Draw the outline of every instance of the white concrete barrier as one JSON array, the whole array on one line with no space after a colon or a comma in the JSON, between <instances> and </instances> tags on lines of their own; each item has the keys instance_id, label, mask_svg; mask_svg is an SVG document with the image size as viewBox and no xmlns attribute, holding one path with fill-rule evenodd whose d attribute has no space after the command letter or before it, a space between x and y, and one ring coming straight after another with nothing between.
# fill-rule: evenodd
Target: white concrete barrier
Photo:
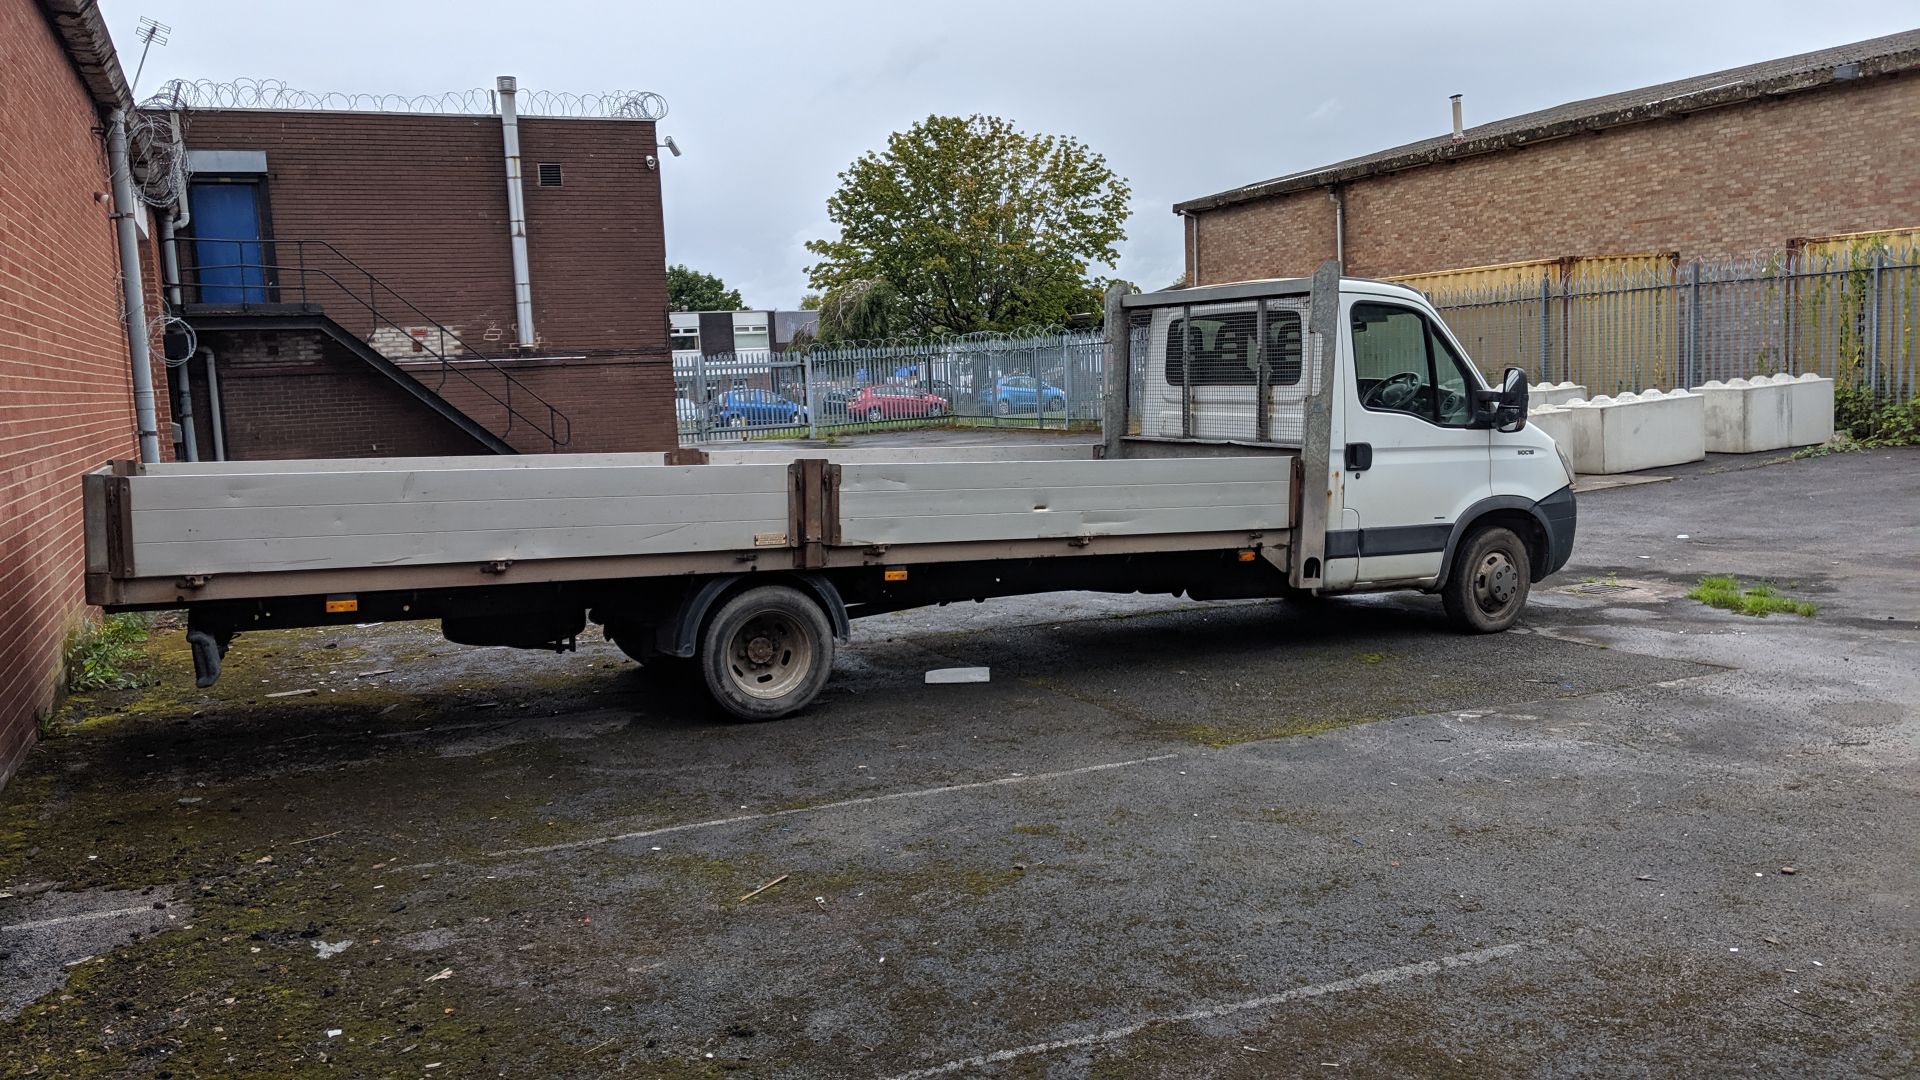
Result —
<instances>
[{"instance_id":1,"label":"white concrete barrier","mask_svg":"<svg viewBox=\"0 0 1920 1080\"><path fill-rule=\"evenodd\" d=\"M1705 444L1709 452L1743 454L1779 449L1792 445L1789 386L1776 383L1767 376L1753 379L1736 378L1726 381L1712 380L1692 390L1704 400Z\"/></svg>"},{"instance_id":2,"label":"white concrete barrier","mask_svg":"<svg viewBox=\"0 0 1920 1080\"><path fill-rule=\"evenodd\" d=\"M1558 445L1572 454L1573 433L1571 411L1564 406L1552 404L1532 404L1529 410L1528 423L1545 433Z\"/></svg>"},{"instance_id":3,"label":"white concrete barrier","mask_svg":"<svg viewBox=\"0 0 1920 1080\"><path fill-rule=\"evenodd\" d=\"M1744 454L1826 442L1833 436L1833 380L1809 373L1796 378L1785 373L1748 379L1714 380L1693 389L1705 399L1706 444L1709 451Z\"/></svg>"},{"instance_id":4,"label":"white concrete barrier","mask_svg":"<svg viewBox=\"0 0 1920 1080\"><path fill-rule=\"evenodd\" d=\"M1834 436L1834 380L1808 372L1786 383L1790 396L1791 433L1789 445L1799 446L1825 443ZM1787 375L1775 375L1775 381L1789 380Z\"/></svg>"},{"instance_id":5,"label":"white concrete barrier","mask_svg":"<svg viewBox=\"0 0 1920 1080\"><path fill-rule=\"evenodd\" d=\"M1704 397L1679 389L1666 393L1653 388L1643 392L1567 403L1571 441L1568 448L1577 472L1603 474L1632 472L1704 459L1706 453Z\"/></svg>"},{"instance_id":6,"label":"white concrete barrier","mask_svg":"<svg viewBox=\"0 0 1920 1080\"><path fill-rule=\"evenodd\" d=\"M1543 382L1529 386L1529 407L1537 405L1559 406L1575 399L1586 399L1587 391L1585 386L1568 381L1557 383Z\"/></svg>"}]
</instances>

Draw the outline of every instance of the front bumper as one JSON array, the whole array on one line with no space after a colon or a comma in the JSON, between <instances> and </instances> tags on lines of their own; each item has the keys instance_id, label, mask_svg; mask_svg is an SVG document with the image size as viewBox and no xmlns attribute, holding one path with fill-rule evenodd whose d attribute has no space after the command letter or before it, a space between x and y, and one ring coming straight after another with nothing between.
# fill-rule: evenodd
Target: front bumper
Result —
<instances>
[{"instance_id":1,"label":"front bumper","mask_svg":"<svg viewBox=\"0 0 1920 1080\"><path fill-rule=\"evenodd\" d=\"M1534 580L1538 581L1564 567L1570 558L1575 539L1577 523L1577 508L1575 496L1571 486L1567 486L1540 500L1534 507L1536 517L1541 523L1546 534L1547 557L1544 565L1534 569Z\"/></svg>"}]
</instances>

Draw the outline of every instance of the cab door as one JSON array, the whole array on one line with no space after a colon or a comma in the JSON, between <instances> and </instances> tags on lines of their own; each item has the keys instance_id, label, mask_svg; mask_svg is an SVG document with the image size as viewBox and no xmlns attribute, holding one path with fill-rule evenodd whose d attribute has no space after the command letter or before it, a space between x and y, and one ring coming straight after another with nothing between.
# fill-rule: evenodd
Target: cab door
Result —
<instances>
[{"instance_id":1,"label":"cab door","mask_svg":"<svg viewBox=\"0 0 1920 1080\"><path fill-rule=\"evenodd\" d=\"M1343 530L1329 535L1328 559L1357 553L1360 583L1437 579L1453 525L1469 507L1490 494L1490 429L1473 422L1475 392L1484 387L1441 325L1418 307L1385 298L1357 297L1346 301L1347 348L1352 376L1343 391L1344 445L1331 448L1336 468L1345 468Z\"/></svg>"}]
</instances>

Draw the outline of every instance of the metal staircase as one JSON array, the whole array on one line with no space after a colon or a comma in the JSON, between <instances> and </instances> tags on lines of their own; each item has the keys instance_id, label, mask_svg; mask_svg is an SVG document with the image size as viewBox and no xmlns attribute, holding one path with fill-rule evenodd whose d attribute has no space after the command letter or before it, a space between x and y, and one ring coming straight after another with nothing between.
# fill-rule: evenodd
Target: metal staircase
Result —
<instances>
[{"instance_id":1,"label":"metal staircase","mask_svg":"<svg viewBox=\"0 0 1920 1080\"><path fill-rule=\"evenodd\" d=\"M325 240L230 240L196 237L181 243L204 256L211 251L220 258L180 268L186 300L181 314L196 327L206 329L307 329L325 333L348 351L496 453L517 453L509 440L516 435L543 440L555 451L571 443L569 418L500 365ZM450 389L474 395L504 419L490 428L449 401L442 393ZM408 343L407 361L399 363L377 345L382 340Z\"/></svg>"}]
</instances>

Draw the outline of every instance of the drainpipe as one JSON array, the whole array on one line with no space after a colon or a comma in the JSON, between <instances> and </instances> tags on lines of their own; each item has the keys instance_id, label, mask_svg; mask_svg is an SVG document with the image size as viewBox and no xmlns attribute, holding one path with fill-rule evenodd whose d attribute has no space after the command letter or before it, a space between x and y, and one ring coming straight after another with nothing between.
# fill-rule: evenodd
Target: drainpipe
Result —
<instances>
[{"instance_id":1,"label":"drainpipe","mask_svg":"<svg viewBox=\"0 0 1920 1080\"><path fill-rule=\"evenodd\" d=\"M180 394L180 420L185 460L189 462L200 461L198 450L190 371L191 357L177 365Z\"/></svg>"},{"instance_id":2,"label":"drainpipe","mask_svg":"<svg viewBox=\"0 0 1920 1080\"><path fill-rule=\"evenodd\" d=\"M1335 259L1343 276L1346 271L1344 248L1345 232L1345 208L1344 191L1335 185L1328 189L1329 198L1334 206L1334 223Z\"/></svg>"},{"instance_id":3,"label":"drainpipe","mask_svg":"<svg viewBox=\"0 0 1920 1080\"><path fill-rule=\"evenodd\" d=\"M1185 221L1188 245L1188 287L1198 285L1200 276L1198 260L1198 219L1194 214L1183 214Z\"/></svg>"},{"instance_id":4,"label":"drainpipe","mask_svg":"<svg viewBox=\"0 0 1920 1080\"><path fill-rule=\"evenodd\" d=\"M503 135L514 283L517 339L519 346L530 347L535 344L520 149L517 124L517 80L511 76L499 76L496 81Z\"/></svg>"},{"instance_id":5,"label":"drainpipe","mask_svg":"<svg viewBox=\"0 0 1920 1080\"><path fill-rule=\"evenodd\" d=\"M214 454L214 461L227 461L224 439L224 425L222 407L222 402L217 374L217 356L211 347L203 347L199 350L206 358L210 404L210 420Z\"/></svg>"},{"instance_id":6,"label":"drainpipe","mask_svg":"<svg viewBox=\"0 0 1920 1080\"><path fill-rule=\"evenodd\" d=\"M161 460L143 283L141 277L135 214L137 209L131 181L126 108L116 108L111 115L108 134L108 154L124 303L140 460L148 464Z\"/></svg>"},{"instance_id":7,"label":"drainpipe","mask_svg":"<svg viewBox=\"0 0 1920 1080\"><path fill-rule=\"evenodd\" d=\"M176 309L182 304L182 292L180 281L176 242L176 223L171 212L160 215L159 232L162 254L162 269L167 303Z\"/></svg>"}]
</instances>

